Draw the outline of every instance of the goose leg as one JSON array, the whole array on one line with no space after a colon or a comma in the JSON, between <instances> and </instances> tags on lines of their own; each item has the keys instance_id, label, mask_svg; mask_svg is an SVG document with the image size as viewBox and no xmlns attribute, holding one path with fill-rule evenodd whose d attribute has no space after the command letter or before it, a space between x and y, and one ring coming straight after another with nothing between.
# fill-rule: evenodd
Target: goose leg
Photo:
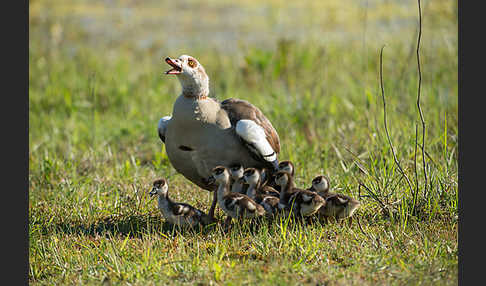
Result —
<instances>
[{"instance_id":1,"label":"goose leg","mask_svg":"<svg viewBox=\"0 0 486 286\"><path fill-rule=\"evenodd\" d=\"M214 220L214 215L217 202L217 191L213 191L213 198L212 203L210 209L208 213L209 217Z\"/></svg>"}]
</instances>

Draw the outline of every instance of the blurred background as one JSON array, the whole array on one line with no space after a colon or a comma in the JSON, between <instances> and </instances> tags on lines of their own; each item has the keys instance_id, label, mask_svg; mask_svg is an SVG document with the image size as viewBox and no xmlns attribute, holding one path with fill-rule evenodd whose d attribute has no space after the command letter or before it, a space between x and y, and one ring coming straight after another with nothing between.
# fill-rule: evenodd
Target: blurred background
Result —
<instances>
[{"instance_id":1,"label":"blurred background","mask_svg":"<svg viewBox=\"0 0 486 286\"><path fill-rule=\"evenodd\" d=\"M294 1L226 1L222 0L204 1L141 1L105 0L101 1L79 0L62 1L58 0L30 0L30 16L31 40L41 40L52 49L64 48L75 54L80 48L103 49L102 53L115 57L117 53L127 50L135 54L144 53L147 57L198 50L213 50L221 53L242 56L248 47L275 50L276 43L282 39L295 41L299 44L313 43L323 45L337 42L360 46L356 53L363 53L387 43L392 44L398 42L411 44L416 41L418 20L417 1L409 0L401 1L395 0ZM424 24L423 49L427 50L440 45L447 45L452 50L457 41L457 1L422 1Z\"/></svg>"}]
</instances>

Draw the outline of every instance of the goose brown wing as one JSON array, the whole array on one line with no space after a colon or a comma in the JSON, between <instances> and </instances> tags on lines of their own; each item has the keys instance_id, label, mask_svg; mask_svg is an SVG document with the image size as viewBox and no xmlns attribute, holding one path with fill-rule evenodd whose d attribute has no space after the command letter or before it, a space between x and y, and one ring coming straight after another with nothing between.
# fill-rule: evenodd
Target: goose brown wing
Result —
<instances>
[{"instance_id":1,"label":"goose brown wing","mask_svg":"<svg viewBox=\"0 0 486 286\"><path fill-rule=\"evenodd\" d=\"M221 108L226 111L231 123L234 127L238 121L244 119L251 120L263 128L266 138L270 145L273 149L277 155L280 151L280 144L279 137L276 131L270 122L258 108L247 101L233 98L229 98L221 102Z\"/></svg>"}]
</instances>

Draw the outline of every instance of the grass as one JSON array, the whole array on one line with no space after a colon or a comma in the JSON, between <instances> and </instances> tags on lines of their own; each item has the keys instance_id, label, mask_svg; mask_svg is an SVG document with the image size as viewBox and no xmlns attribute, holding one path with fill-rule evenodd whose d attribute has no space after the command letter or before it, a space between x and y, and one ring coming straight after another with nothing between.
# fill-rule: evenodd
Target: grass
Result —
<instances>
[{"instance_id":1,"label":"grass","mask_svg":"<svg viewBox=\"0 0 486 286\"><path fill-rule=\"evenodd\" d=\"M414 171L416 125L421 143L421 127L416 105L418 79L415 54L417 19L416 2L362 1L357 5L343 1L331 1L326 4L306 1L288 7L279 1L269 1L259 6L254 1L232 4L219 0L205 6L197 1L171 5L149 1L143 5L118 1L103 4L79 1L30 1L29 29L29 283L35 285L76 284L158 285L163 284L238 285L243 284L276 285L457 285L457 157L458 132L457 77L457 16L454 1L423 2L422 69L422 107L427 125L426 139L428 191L425 195L421 151L417 152L417 178ZM296 165L296 183L306 188L315 175L324 174L330 178L332 189L358 198L363 204L356 214L360 225L306 224L276 220L270 223L236 225L232 232L225 235L217 224L202 230L181 232L172 228L163 221L148 193L152 181L159 177L168 177L171 197L208 211L211 197L175 172L156 133L158 118L171 113L172 104L180 90L177 79L161 75L167 68L161 57L192 54L204 65L210 77L211 95L219 99L237 97L251 101L265 113L279 133L282 147L280 160L291 159ZM384 43L383 78L386 92L387 126L400 164L415 186L416 177L419 188L417 213L412 213L413 195L394 162L383 124L383 106L379 82L379 51ZM214 14L227 23L218 27L214 22ZM181 10L180 18L167 12L172 8ZM214 35L214 41L202 41L200 35ZM192 12L201 10L200 20L194 21ZM237 33L241 40L235 40L231 33Z\"/></svg>"}]
</instances>

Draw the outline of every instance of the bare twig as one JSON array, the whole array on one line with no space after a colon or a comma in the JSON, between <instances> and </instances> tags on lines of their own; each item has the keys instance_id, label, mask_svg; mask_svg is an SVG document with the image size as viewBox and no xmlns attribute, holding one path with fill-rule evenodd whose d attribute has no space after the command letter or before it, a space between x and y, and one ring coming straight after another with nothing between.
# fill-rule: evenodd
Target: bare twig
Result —
<instances>
[{"instance_id":1,"label":"bare twig","mask_svg":"<svg viewBox=\"0 0 486 286\"><path fill-rule=\"evenodd\" d=\"M368 176L372 177L371 176L364 166L361 164L362 160L360 159L358 155L357 155L348 148L347 146L343 145L343 148L354 157L354 161L353 161L360 170L361 171Z\"/></svg>"},{"instance_id":2,"label":"bare twig","mask_svg":"<svg viewBox=\"0 0 486 286\"><path fill-rule=\"evenodd\" d=\"M359 182L359 187L358 192L359 190L359 195L361 198L360 191L360 187L363 186L369 195L369 197L373 198L376 201L380 204L383 209L386 209L387 207L385 203L383 203L381 199L372 191L363 183L361 182Z\"/></svg>"},{"instance_id":3,"label":"bare twig","mask_svg":"<svg viewBox=\"0 0 486 286\"><path fill-rule=\"evenodd\" d=\"M383 50L385 46L384 45L381 49L380 54L380 84L382 97L383 101L384 119L384 127L387 137L390 148L392 152L395 163L397 166L400 172L405 178L410 189L412 193L414 192L413 188L409 179L405 172L403 170L396 156L392 142L390 138L387 126L386 111L386 104L384 88L383 83L383 70L382 72L383 66L382 62L383 54Z\"/></svg>"},{"instance_id":4,"label":"bare twig","mask_svg":"<svg viewBox=\"0 0 486 286\"><path fill-rule=\"evenodd\" d=\"M372 242L373 246L377 249L379 248L379 244L378 246L376 242L377 241L375 237L370 234L363 229L360 222L360 216L357 216L356 219L357 223L359 227L359 228L364 235Z\"/></svg>"},{"instance_id":5,"label":"bare twig","mask_svg":"<svg viewBox=\"0 0 486 286\"><path fill-rule=\"evenodd\" d=\"M416 52L417 59L418 75L418 82L417 103L417 107L419 112L422 125L422 145L421 147L423 164L424 180L425 180L424 185L424 199L427 195L427 177L425 149L425 142L426 126L420 103L421 93L421 85L422 77L421 73L420 54L419 52L421 39L422 29L422 21L421 2L422 1L418 0L419 24L419 29L417 45Z\"/></svg>"},{"instance_id":6,"label":"bare twig","mask_svg":"<svg viewBox=\"0 0 486 286\"><path fill-rule=\"evenodd\" d=\"M415 210L416 202L416 200L419 188L418 184L419 184L418 178L417 163L416 157L417 155L417 145L418 147L417 139L418 135L417 137L418 130L417 123L415 126L415 143L414 162L414 172L415 176L416 190L414 193L413 197L414 201L413 206L413 210Z\"/></svg>"}]
</instances>

